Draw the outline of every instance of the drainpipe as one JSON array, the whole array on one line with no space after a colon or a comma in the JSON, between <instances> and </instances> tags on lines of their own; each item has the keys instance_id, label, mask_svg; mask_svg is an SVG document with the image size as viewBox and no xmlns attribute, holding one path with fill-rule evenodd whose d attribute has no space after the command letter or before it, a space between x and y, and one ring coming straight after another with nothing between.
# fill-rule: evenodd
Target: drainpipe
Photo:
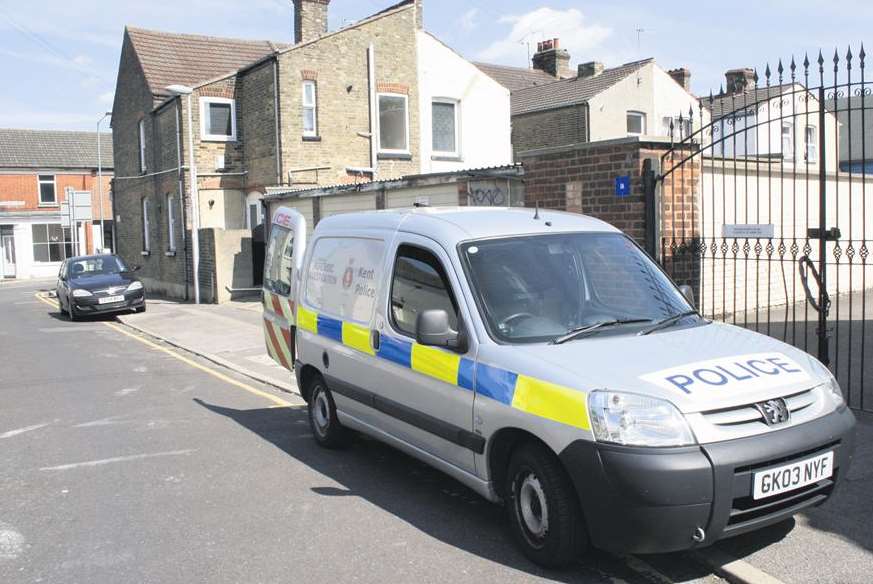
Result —
<instances>
[{"instance_id":1,"label":"drainpipe","mask_svg":"<svg viewBox=\"0 0 873 584\"><path fill-rule=\"evenodd\" d=\"M176 134L177 157L178 179L178 188L180 208L181 233L182 235L185 263L185 286L184 301L189 301L190 297L188 285L188 265L190 257L187 242L187 231L186 206L184 201L185 197L183 181L184 180L183 169L181 130L180 120L182 113L181 95L177 100L177 104L175 120Z\"/></svg>"},{"instance_id":2,"label":"drainpipe","mask_svg":"<svg viewBox=\"0 0 873 584\"><path fill-rule=\"evenodd\" d=\"M273 76L274 88L274 107L275 133L276 141L275 145L277 180L277 185L283 185L283 174L281 136L281 119L279 89L279 66L278 57L274 56Z\"/></svg>"},{"instance_id":3,"label":"drainpipe","mask_svg":"<svg viewBox=\"0 0 873 584\"><path fill-rule=\"evenodd\" d=\"M378 173L378 157L377 144L378 122L376 77L375 70L375 48L372 42L368 48L368 72L370 111L370 166L373 170L373 180L376 180Z\"/></svg>"}]
</instances>

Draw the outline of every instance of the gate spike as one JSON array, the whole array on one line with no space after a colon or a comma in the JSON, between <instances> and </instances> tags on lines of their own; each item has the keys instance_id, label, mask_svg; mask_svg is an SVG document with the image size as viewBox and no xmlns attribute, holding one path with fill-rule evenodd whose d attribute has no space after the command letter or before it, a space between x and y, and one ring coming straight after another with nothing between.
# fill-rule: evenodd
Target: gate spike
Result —
<instances>
[{"instance_id":1,"label":"gate spike","mask_svg":"<svg viewBox=\"0 0 873 584\"><path fill-rule=\"evenodd\" d=\"M710 108L714 102L714 98L712 90L710 89L709 98Z\"/></svg>"},{"instance_id":2,"label":"gate spike","mask_svg":"<svg viewBox=\"0 0 873 584\"><path fill-rule=\"evenodd\" d=\"M852 63L853 55L851 50L851 46L849 46L847 50L846 57L845 56L847 66L847 70L851 70L852 68Z\"/></svg>"},{"instance_id":3,"label":"gate spike","mask_svg":"<svg viewBox=\"0 0 873 584\"><path fill-rule=\"evenodd\" d=\"M824 61L823 55L821 50L820 48L817 61L819 65L819 69L820 73L823 73L823 69Z\"/></svg>"},{"instance_id":4,"label":"gate spike","mask_svg":"<svg viewBox=\"0 0 873 584\"><path fill-rule=\"evenodd\" d=\"M862 42L859 54L860 66L863 70L864 67L866 54L865 52L863 43Z\"/></svg>"},{"instance_id":5,"label":"gate spike","mask_svg":"<svg viewBox=\"0 0 873 584\"><path fill-rule=\"evenodd\" d=\"M808 58L808 53L805 53L804 60L803 62L804 68L808 70L810 63L810 62Z\"/></svg>"},{"instance_id":6,"label":"gate spike","mask_svg":"<svg viewBox=\"0 0 873 584\"><path fill-rule=\"evenodd\" d=\"M837 48L835 48L833 60L834 66L834 72L836 73L838 70L838 66L840 59L839 57Z\"/></svg>"},{"instance_id":7,"label":"gate spike","mask_svg":"<svg viewBox=\"0 0 873 584\"><path fill-rule=\"evenodd\" d=\"M781 58L780 58L778 62L777 72L779 73L780 79L784 71L784 69L783 64Z\"/></svg>"},{"instance_id":8,"label":"gate spike","mask_svg":"<svg viewBox=\"0 0 873 584\"><path fill-rule=\"evenodd\" d=\"M796 65L795 60L793 54L792 57L791 62L789 68L791 73L791 77L792 83L795 81L796 77Z\"/></svg>"},{"instance_id":9,"label":"gate spike","mask_svg":"<svg viewBox=\"0 0 873 584\"><path fill-rule=\"evenodd\" d=\"M770 68L769 63L766 64L765 73L765 83L768 87L770 83L771 72Z\"/></svg>"}]
</instances>

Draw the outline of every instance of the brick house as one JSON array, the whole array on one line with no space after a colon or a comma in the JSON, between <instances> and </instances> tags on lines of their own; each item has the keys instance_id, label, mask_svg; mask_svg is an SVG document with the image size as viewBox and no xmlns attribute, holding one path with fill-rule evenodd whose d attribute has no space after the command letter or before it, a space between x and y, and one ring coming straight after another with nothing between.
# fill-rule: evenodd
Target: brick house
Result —
<instances>
[{"instance_id":1,"label":"brick house","mask_svg":"<svg viewBox=\"0 0 873 584\"><path fill-rule=\"evenodd\" d=\"M34 278L55 276L62 260L73 255L93 253L96 249L110 247L113 219L110 184L113 170L112 137L108 134L101 134L102 162L98 165L97 148L97 134L93 132L52 131L19 129L0 129L0 278ZM79 221L75 239L70 227L62 227L61 209L66 200L65 190L69 189L91 192L93 221ZM101 212L98 166L103 174L103 206ZM104 233L102 237L99 220L103 217Z\"/></svg>"},{"instance_id":2,"label":"brick house","mask_svg":"<svg viewBox=\"0 0 873 584\"><path fill-rule=\"evenodd\" d=\"M699 119L700 106L689 90L690 73L686 68L664 71L651 58L608 68L598 62L580 63L575 71L570 68L571 54L560 46L559 38L538 43L530 69L477 63L478 67L512 92L512 140L515 153L539 149L623 138L628 136L669 137L672 123L675 138L690 130L686 122L690 109ZM694 120L694 128L700 128L699 120ZM680 114L684 119L681 128L679 122Z\"/></svg>"},{"instance_id":3,"label":"brick house","mask_svg":"<svg viewBox=\"0 0 873 584\"><path fill-rule=\"evenodd\" d=\"M294 44L240 40L149 31L128 27L125 31L115 97L113 128L116 158L116 181L119 253L143 266L143 280L150 290L181 298L191 298L194 275L191 242L195 211L201 228L199 282L203 300L223 301L233 289L250 288L257 279L257 253L252 254L264 221L262 199L268 187L304 188L369 181L422 173L510 163L509 92L421 28L421 0L406 0L337 31L326 31L328 0L295 0ZM188 114L190 98L198 207L192 207ZM174 94L182 85L194 90L190 96Z\"/></svg>"}]
</instances>

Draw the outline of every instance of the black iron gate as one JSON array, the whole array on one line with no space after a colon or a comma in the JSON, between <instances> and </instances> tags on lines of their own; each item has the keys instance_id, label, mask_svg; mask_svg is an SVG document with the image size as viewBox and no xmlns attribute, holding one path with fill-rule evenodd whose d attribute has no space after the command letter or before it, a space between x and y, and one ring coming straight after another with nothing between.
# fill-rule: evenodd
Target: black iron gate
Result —
<instances>
[{"instance_id":1,"label":"black iron gate","mask_svg":"<svg viewBox=\"0 0 873 584\"><path fill-rule=\"evenodd\" d=\"M703 315L766 333L809 351L832 369L852 407L873 412L873 260L869 259L873 226L873 122L872 82L866 79L864 47L855 55L851 49L826 60L823 55L766 67L761 76L752 68L729 71L724 89L701 100L699 106L679 115L670 125L673 137L670 150L662 157L657 193L661 212L659 257L663 265L678 282L693 285Z\"/></svg>"}]
</instances>

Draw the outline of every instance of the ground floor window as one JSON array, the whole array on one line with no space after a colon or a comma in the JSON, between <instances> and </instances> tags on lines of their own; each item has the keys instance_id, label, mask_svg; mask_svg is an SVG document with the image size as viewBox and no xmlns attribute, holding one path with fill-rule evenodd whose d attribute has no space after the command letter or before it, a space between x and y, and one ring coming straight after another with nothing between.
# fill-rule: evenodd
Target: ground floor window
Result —
<instances>
[{"instance_id":1,"label":"ground floor window","mask_svg":"<svg viewBox=\"0 0 873 584\"><path fill-rule=\"evenodd\" d=\"M70 228L63 228L60 224L32 224L33 256L35 262L59 262L74 255Z\"/></svg>"}]
</instances>

